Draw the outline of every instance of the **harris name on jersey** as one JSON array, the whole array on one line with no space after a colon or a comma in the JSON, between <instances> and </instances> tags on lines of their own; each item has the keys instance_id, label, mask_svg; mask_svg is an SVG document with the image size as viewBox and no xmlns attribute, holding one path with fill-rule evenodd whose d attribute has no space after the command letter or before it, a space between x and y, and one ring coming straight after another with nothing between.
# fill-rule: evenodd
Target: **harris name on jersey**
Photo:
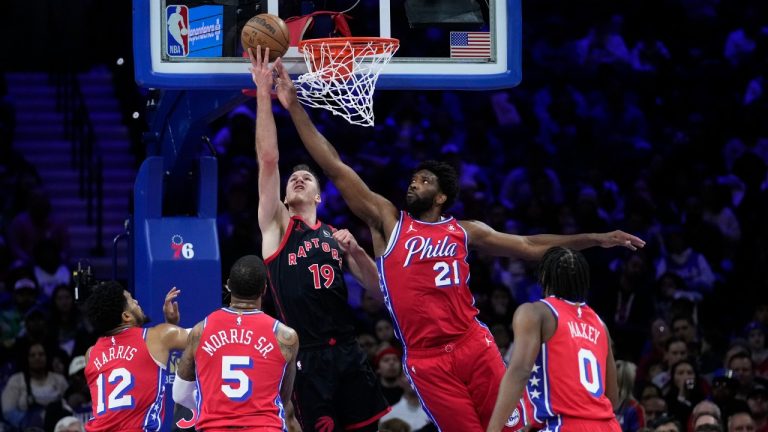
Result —
<instances>
[{"instance_id":1,"label":"harris name on jersey","mask_svg":"<svg viewBox=\"0 0 768 432\"><path fill-rule=\"evenodd\" d=\"M253 338L253 330L237 329L231 328L229 331L221 330L208 336L204 342L200 344L200 348L212 357L216 351L223 346L231 344L251 345ZM260 336L252 347L260 353L263 358L266 358L268 353L274 349L274 345L264 336Z\"/></svg>"},{"instance_id":2,"label":"harris name on jersey","mask_svg":"<svg viewBox=\"0 0 768 432\"><path fill-rule=\"evenodd\" d=\"M112 337L112 346L107 350L101 352L100 355L94 355L92 360L95 368L98 371L106 364L111 361L117 359L123 359L127 361L131 361L138 350L137 348L129 345L116 345L116 341L114 337Z\"/></svg>"}]
</instances>

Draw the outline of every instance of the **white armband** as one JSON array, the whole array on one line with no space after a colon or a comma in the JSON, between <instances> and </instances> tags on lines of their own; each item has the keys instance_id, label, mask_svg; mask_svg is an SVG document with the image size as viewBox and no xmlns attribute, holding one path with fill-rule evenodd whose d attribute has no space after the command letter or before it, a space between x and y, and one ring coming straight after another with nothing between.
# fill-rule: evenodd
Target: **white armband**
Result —
<instances>
[{"instance_id":1,"label":"white armband","mask_svg":"<svg viewBox=\"0 0 768 432\"><path fill-rule=\"evenodd\" d=\"M172 392L173 400L177 403L191 410L196 410L196 403L195 399L196 383L195 381L187 381L183 379L176 374L173 385Z\"/></svg>"}]
</instances>

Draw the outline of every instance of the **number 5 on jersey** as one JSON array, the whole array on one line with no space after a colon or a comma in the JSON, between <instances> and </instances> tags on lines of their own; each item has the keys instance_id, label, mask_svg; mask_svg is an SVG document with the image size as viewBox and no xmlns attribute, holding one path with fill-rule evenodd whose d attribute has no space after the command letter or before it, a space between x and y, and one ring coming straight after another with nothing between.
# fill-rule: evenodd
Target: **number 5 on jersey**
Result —
<instances>
[{"instance_id":1,"label":"number 5 on jersey","mask_svg":"<svg viewBox=\"0 0 768 432\"><path fill-rule=\"evenodd\" d=\"M250 397L252 390L252 384L243 369L253 369L253 360L248 356L223 356L221 369L222 373L222 379L224 383L221 387L222 392L229 398L234 401L244 401ZM239 384L233 387L231 384Z\"/></svg>"}]
</instances>

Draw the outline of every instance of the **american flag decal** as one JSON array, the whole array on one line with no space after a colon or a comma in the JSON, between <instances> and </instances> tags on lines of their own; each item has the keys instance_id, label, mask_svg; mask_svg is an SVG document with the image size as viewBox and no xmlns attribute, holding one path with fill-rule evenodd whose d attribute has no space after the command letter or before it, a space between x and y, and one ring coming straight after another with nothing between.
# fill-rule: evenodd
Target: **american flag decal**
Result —
<instances>
[{"instance_id":1,"label":"american flag decal","mask_svg":"<svg viewBox=\"0 0 768 432\"><path fill-rule=\"evenodd\" d=\"M490 32L450 32L450 58L491 58L491 39Z\"/></svg>"}]
</instances>

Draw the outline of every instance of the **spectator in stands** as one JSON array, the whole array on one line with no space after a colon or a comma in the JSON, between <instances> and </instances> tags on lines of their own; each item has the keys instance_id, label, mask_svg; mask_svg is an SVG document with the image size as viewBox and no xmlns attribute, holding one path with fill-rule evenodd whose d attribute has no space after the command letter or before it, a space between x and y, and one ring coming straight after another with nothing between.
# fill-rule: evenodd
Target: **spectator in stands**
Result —
<instances>
[{"instance_id":1,"label":"spectator in stands","mask_svg":"<svg viewBox=\"0 0 768 432\"><path fill-rule=\"evenodd\" d=\"M716 371L712 379L712 401L717 404L722 413L721 419L728 419L734 413L748 410L747 404L742 400L736 399L735 396L739 388L739 381L732 376L732 371L723 368L722 370Z\"/></svg>"},{"instance_id":2,"label":"spectator in stands","mask_svg":"<svg viewBox=\"0 0 768 432\"><path fill-rule=\"evenodd\" d=\"M618 406L614 410L618 421L621 426L623 432L633 432L640 428L645 427L646 423L644 410L641 404L635 398L633 394L637 368L635 364L631 362L623 360L617 360L616 363L619 394L619 401Z\"/></svg>"},{"instance_id":3,"label":"spectator in stands","mask_svg":"<svg viewBox=\"0 0 768 432\"><path fill-rule=\"evenodd\" d=\"M768 432L768 388L762 382L755 382L747 395L747 403L755 424L755 432Z\"/></svg>"},{"instance_id":4,"label":"spectator in stands","mask_svg":"<svg viewBox=\"0 0 768 432\"><path fill-rule=\"evenodd\" d=\"M735 396L737 399L746 400L747 395L752 387L755 376L754 365L750 354L746 352L739 352L730 357L728 364L728 370L732 371L733 377L739 382L739 388Z\"/></svg>"},{"instance_id":5,"label":"spectator in stands","mask_svg":"<svg viewBox=\"0 0 768 432\"><path fill-rule=\"evenodd\" d=\"M673 366L679 362L687 359L689 354L687 344L683 339L676 337L669 338L665 346L664 362L666 369L652 378L652 383L662 389L666 388L670 381L671 377L671 370Z\"/></svg>"},{"instance_id":6,"label":"spectator in stands","mask_svg":"<svg viewBox=\"0 0 768 432\"><path fill-rule=\"evenodd\" d=\"M45 347L41 344L36 343L29 346L25 362L21 372L12 375L2 393L2 411L6 420L19 428L37 426L42 428L46 405L59 400L67 389L67 380L61 375L50 371L47 360Z\"/></svg>"},{"instance_id":7,"label":"spectator in stands","mask_svg":"<svg viewBox=\"0 0 768 432\"><path fill-rule=\"evenodd\" d=\"M427 425L430 421L428 416L422 407L418 397L404 373L398 379L398 383L403 390L403 394L399 401L392 406L392 411L381 418L380 422L382 423L390 419L398 418L406 422L412 430L417 430Z\"/></svg>"},{"instance_id":8,"label":"spectator in stands","mask_svg":"<svg viewBox=\"0 0 768 432\"><path fill-rule=\"evenodd\" d=\"M403 394L403 390L399 382L400 377L403 373L402 372L401 355L399 350L390 346L384 348L377 353L374 363L374 366L379 377L382 391L390 406L395 404L399 401Z\"/></svg>"},{"instance_id":9,"label":"spectator in stands","mask_svg":"<svg viewBox=\"0 0 768 432\"><path fill-rule=\"evenodd\" d=\"M656 267L656 274L658 278L668 271L675 273L681 277L686 285L692 290L702 296L711 292L715 281L715 276L707 259L699 252L691 248L680 227L669 227L664 237L665 250L657 262ZM699 300L699 297L691 300Z\"/></svg>"},{"instance_id":10,"label":"spectator in stands","mask_svg":"<svg viewBox=\"0 0 768 432\"><path fill-rule=\"evenodd\" d=\"M644 410L646 422L647 425L652 425L660 418L667 416L667 405L665 400L659 396L651 396L642 400L642 405Z\"/></svg>"},{"instance_id":11,"label":"spectator in stands","mask_svg":"<svg viewBox=\"0 0 768 432\"><path fill-rule=\"evenodd\" d=\"M50 200L46 192L41 189L38 189L29 194L26 210L17 215L11 222L8 231L8 241L15 258L26 263L33 263L33 252L36 245L45 239L52 240L65 259L69 254L69 237L67 227L53 214Z\"/></svg>"},{"instance_id":12,"label":"spectator in stands","mask_svg":"<svg viewBox=\"0 0 768 432\"><path fill-rule=\"evenodd\" d=\"M671 377L670 384L665 398L667 402L669 414L676 418L681 424L685 424L690 416L693 407L707 396L701 388L698 379L694 364L689 360L683 360L673 365L670 373Z\"/></svg>"},{"instance_id":13,"label":"spectator in stands","mask_svg":"<svg viewBox=\"0 0 768 432\"><path fill-rule=\"evenodd\" d=\"M69 416L61 419L57 422L52 432L83 432L84 430L83 422L75 417Z\"/></svg>"},{"instance_id":14,"label":"spectator in stands","mask_svg":"<svg viewBox=\"0 0 768 432\"><path fill-rule=\"evenodd\" d=\"M65 351L68 355L73 356L82 355L95 341L92 328L83 315L78 307L75 303L73 290L67 285L60 285L54 289L52 296L52 301L50 311L50 322L53 328L57 346Z\"/></svg>"},{"instance_id":15,"label":"spectator in stands","mask_svg":"<svg viewBox=\"0 0 768 432\"><path fill-rule=\"evenodd\" d=\"M698 403L693 409L688 422L689 430L695 430L700 424L711 423L719 425L722 425L722 417L720 408L714 403L708 400L705 400Z\"/></svg>"},{"instance_id":16,"label":"spectator in stands","mask_svg":"<svg viewBox=\"0 0 768 432\"><path fill-rule=\"evenodd\" d=\"M43 239L34 246L34 265L33 269L35 278L43 296L47 300L52 299L54 289L60 285L69 285L71 282L71 271L63 262L61 253L55 241L51 239Z\"/></svg>"},{"instance_id":17,"label":"spectator in stands","mask_svg":"<svg viewBox=\"0 0 768 432\"><path fill-rule=\"evenodd\" d=\"M20 336L23 328L23 322L25 314L38 302L38 289L36 284L31 278L22 278L11 282L13 289L13 304L6 308L0 311L0 337L2 340L2 347L10 352L15 344L16 338Z\"/></svg>"},{"instance_id":18,"label":"spectator in stands","mask_svg":"<svg viewBox=\"0 0 768 432\"><path fill-rule=\"evenodd\" d=\"M728 419L728 432L755 432L756 430L754 421L751 415L748 411L733 413Z\"/></svg>"},{"instance_id":19,"label":"spectator in stands","mask_svg":"<svg viewBox=\"0 0 768 432\"><path fill-rule=\"evenodd\" d=\"M766 348L766 326L758 321L752 321L745 327L745 334L749 347L752 356L752 360L756 370L757 375L765 375L768 370L768 348Z\"/></svg>"},{"instance_id":20,"label":"spectator in stands","mask_svg":"<svg viewBox=\"0 0 768 432\"><path fill-rule=\"evenodd\" d=\"M657 419L653 424L653 432L683 432L681 424L675 417L671 416L664 416Z\"/></svg>"}]
</instances>

